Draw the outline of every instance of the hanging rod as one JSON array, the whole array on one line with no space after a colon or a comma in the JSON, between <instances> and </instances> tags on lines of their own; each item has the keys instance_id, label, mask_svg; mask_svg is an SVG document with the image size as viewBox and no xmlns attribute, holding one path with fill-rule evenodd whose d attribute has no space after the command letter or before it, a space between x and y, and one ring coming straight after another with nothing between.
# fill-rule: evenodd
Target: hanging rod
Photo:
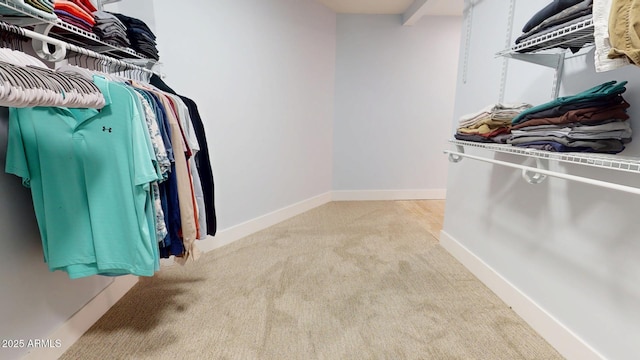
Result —
<instances>
[{"instance_id":1,"label":"hanging rod","mask_svg":"<svg viewBox=\"0 0 640 360\"><path fill-rule=\"evenodd\" d=\"M151 74L156 74L152 70L104 55L91 50L74 45L39 33L31 30L22 28L6 23L0 23L0 29L12 32L16 34L25 36L34 40L32 44L35 52L43 59L50 62L56 62L64 60L67 54L67 49L80 54L107 61L113 64L122 66L127 69L138 70ZM52 53L47 45L54 45L56 50Z\"/></svg>"},{"instance_id":2,"label":"hanging rod","mask_svg":"<svg viewBox=\"0 0 640 360\"><path fill-rule=\"evenodd\" d=\"M544 169L529 166L521 165L503 161L471 155L462 152L456 151L445 150L444 153L449 155L449 159L453 162L458 162L463 158L467 158L480 161L504 166L522 170L522 174L525 179L532 178L531 174L536 174L532 177L541 179L541 175L545 175L549 176L583 183L619 191L640 195L640 190L639 188L593 179L579 176L561 173ZM534 184L539 182L529 182Z\"/></svg>"}]
</instances>

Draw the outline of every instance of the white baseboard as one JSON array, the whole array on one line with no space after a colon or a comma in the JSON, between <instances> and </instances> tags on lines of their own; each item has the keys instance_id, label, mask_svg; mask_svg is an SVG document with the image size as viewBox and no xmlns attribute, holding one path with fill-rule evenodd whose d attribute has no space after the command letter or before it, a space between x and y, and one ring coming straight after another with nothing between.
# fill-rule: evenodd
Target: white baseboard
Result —
<instances>
[{"instance_id":1,"label":"white baseboard","mask_svg":"<svg viewBox=\"0 0 640 360\"><path fill-rule=\"evenodd\" d=\"M421 190L365 190L343 191L333 191L332 198L333 201L364 201L387 200L440 200L446 198L446 189L423 189Z\"/></svg>"},{"instance_id":2,"label":"white baseboard","mask_svg":"<svg viewBox=\"0 0 640 360\"><path fill-rule=\"evenodd\" d=\"M444 229L440 235L440 244L472 273L508 305L526 322L559 352L563 356L568 359L585 360L600 360L605 358L526 295L450 235Z\"/></svg>"},{"instance_id":3,"label":"white baseboard","mask_svg":"<svg viewBox=\"0 0 640 360\"><path fill-rule=\"evenodd\" d=\"M139 281L137 276L129 275L115 278L113 282L92 299L91 301L77 312L68 320L51 334L46 338L54 341L59 339L62 347L56 348L50 347L35 348L22 358L25 360L53 360L57 359L67 350L103 315L121 298Z\"/></svg>"},{"instance_id":4,"label":"white baseboard","mask_svg":"<svg viewBox=\"0 0 640 360\"><path fill-rule=\"evenodd\" d=\"M330 202L332 200L331 191L327 193L302 201L259 217L220 231L213 237L197 242L198 248L204 252L210 251L231 243L242 238L267 228L283 221Z\"/></svg>"}]
</instances>

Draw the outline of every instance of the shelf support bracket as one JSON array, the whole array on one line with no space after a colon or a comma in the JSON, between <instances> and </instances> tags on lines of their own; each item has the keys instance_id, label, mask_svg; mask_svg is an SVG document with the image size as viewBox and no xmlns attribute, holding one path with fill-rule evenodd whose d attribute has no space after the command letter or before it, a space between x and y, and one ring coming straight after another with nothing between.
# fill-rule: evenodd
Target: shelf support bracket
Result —
<instances>
[{"instance_id":1,"label":"shelf support bracket","mask_svg":"<svg viewBox=\"0 0 640 360\"><path fill-rule=\"evenodd\" d=\"M552 91L552 98L555 99L559 96L560 83L563 74L565 57L565 51L554 54L532 54L524 53L526 54L503 52L497 54L500 56L520 60L555 69Z\"/></svg>"},{"instance_id":2,"label":"shelf support bracket","mask_svg":"<svg viewBox=\"0 0 640 360\"><path fill-rule=\"evenodd\" d=\"M47 61L53 62L57 62L65 59L66 55L66 48L57 44L51 44L42 40L33 38L32 42L32 46L37 55L41 58ZM47 36L52 28L54 27L54 24L44 23L38 25L34 27L34 32ZM50 46L55 46L55 51L51 52Z\"/></svg>"},{"instance_id":3,"label":"shelf support bracket","mask_svg":"<svg viewBox=\"0 0 640 360\"><path fill-rule=\"evenodd\" d=\"M547 175L537 172L526 169L522 169L522 176L525 181L530 184L539 184L545 181L547 177ZM548 171L548 161L540 158L535 158L536 164L536 168Z\"/></svg>"},{"instance_id":4,"label":"shelf support bracket","mask_svg":"<svg viewBox=\"0 0 640 360\"><path fill-rule=\"evenodd\" d=\"M536 64L556 69L564 63L565 52L561 52L556 54L548 54L513 53L503 52L498 55L502 56Z\"/></svg>"},{"instance_id":5,"label":"shelf support bracket","mask_svg":"<svg viewBox=\"0 0 640 360\"><path fill-rule=\"evenodd\" d=\"M458 163L463 160L463 156L456 154L452 153L448 153L448 158L451 163ZM456 144L456 149L458 153L464 154L464 148L462 145Z\"/></svg>"}]
</instances>

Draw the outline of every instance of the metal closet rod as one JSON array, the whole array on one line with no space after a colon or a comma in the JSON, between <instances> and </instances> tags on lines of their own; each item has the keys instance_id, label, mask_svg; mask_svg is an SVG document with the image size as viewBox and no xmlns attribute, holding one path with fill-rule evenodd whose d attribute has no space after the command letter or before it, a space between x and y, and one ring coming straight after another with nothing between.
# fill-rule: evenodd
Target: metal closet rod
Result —
<instances>
[{"instance_id":1,"label":"metal closet rod","mask_svg":"<svg viewBox=\"0 0 640 360\"><path fill-rule=\"evenodd\" d=\"M3 26L2 29L14 32L20 35L23 35L32 39L37 40L68 50L95 58L105 60L114 64L123 66L129 69L133 69L143 71L152 74L156 74L151 70L120 60L95 52L91 50L74 45L39 33L31 30L9 25L10 26Z\"/></svg>"},{"instance_id":2,"label":"metal closet rod","mask_svg":"<svg viewBox=\"0 0 640 360\"><path fill-rule=\"evenodd\" d=\"M554 177L583 183L619 191L640 195L640 190L639 188L603 181L584 177L561 173L539 168L516 164L508 162L471 155L465 153L454 151L445 150L444 153L450 156L458 159L462 157L480 161L504 166L522 170L524 178L525 173L536 173Z\"/></svg>"}]
</instances>

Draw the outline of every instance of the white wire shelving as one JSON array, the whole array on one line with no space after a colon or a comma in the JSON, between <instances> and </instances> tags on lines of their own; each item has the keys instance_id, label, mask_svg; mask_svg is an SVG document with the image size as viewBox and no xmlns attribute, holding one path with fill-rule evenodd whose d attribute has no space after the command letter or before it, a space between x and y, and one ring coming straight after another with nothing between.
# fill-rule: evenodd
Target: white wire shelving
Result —
<instances>
[{"instance_id":1,"label":"white wire shelving","mask_svg":"<svg viewBox=\"0 0 640 360\"><path fill-rule=\"evenodd\" d=\"M15 12L23 15L21 16L14 16L0 15L0 20L17 26L30 27L44 35L53 37L104 54L120 59L127 58L145 59L145 57L132 49L116 46L103 41L96 35L58 19L49 19L44 17L36 11L30 11L27 6L24 8L16 6L7 0L0 0L0 7L10 9ZM46 31L38 31L40 29L46 29Z\"/></svg>"},{"instance_id":2,"label":"white wire shelving","mask_svg":"<svg viewBox=\"0 0 640 360\"><path fill-rule=\"evenodd\" d=\"M502 56L508 56L514 53L533 53L556 48L580 48L594 42L594 26L592 17L576 23L566 26L552 32L540 35L527 40L515 45L509 49L498 53Z\"/></svg>"},{"instance_id":3,"label":"white wire shelving","mask_svg":"<svg viewBox=\"0 0 640 360\"><path fill-rule=\"evenodd\" d=\"M559 94L560 82L564 68L565 56L568 48L579 49L586 47L594 42L594 27L592 17L574 24L568 25L555 31L537 36L515 45L508 49L499 52L495 55L504 57L537 64L555 69L555 73L551 92L552 98L557 98ZM500 90L504 92L504 84Z\"/></svg>"},{"instance_id":4,"label":"white wire shelving","mask_svg":"<svg viewBox=\"0 0 640 360\"><path fill-rule=\"evenodd\" d=\"M549 170L549 161L630 173L640 174L640 158L627 156L596 153L573 153L555 152L519 147L506 144L489 143L455 140L449 140L456 150L444 150L451 162L456 163L466 158L521 170L523 179L532 184L540 184L548 177L554 177L593 185L640 195L640 187L628 186L601 180ZM592 17L563 27L548 33L535 36L498 53L495 55L549 67L555 70L552 92L552 98L557 98L559 94L559 87L564 67L565 56L569 49L578 49L589 48L594 42L594 26ZM496 153L511 154L534 160L535 164L531 166L487 156L466 153L464 148L477 148L486 150ZM501 86L501 95L504 91L506 74L503 73L503 80ZM513 8L510 8L510 16L513 17Z\"/></svg>"},{"instance_id":5,"label":"white wire shelving","mask_svg":"<svg viewBox=\"0 0 640 360\"><path fill-rule=\"evenodd\" d=\"M506 144L499 144L454 140L449 141L456 146L456 150L445 150L444 153L448 155L451 162L457 163L466 158L522 170L522 177L531 184L538 184L542 182L549 176L588 184L629 193L640 195L640 188L631 186L623 185L606 181L549 170L548 165L549 160L561 163L566 163L631 173L640 174L640 158L596 153L574 153L552 152L541 150L518 147ZM536 160L536 166L529 166L482 156L473 155L465 153L465 147L478 148L500 153L517 155Z\"/></svg>"},{"instance_id":6,"label":"white wire shelving","mask_svg":"<svg viewBox=\"0 0 640 360\"><path fill-rule=\"evenodd\" d=\"M573 153L553 152L528 148L513 146L508 144L486 143L456 140L449 141L455 145L485 149L501 153L513 154L533 158L552 160L564 163L569 163L614 170L636 173L640 174L640 158L629 157L620 155L614 155L598 153Z\"/></svg>"}]
</instances>

